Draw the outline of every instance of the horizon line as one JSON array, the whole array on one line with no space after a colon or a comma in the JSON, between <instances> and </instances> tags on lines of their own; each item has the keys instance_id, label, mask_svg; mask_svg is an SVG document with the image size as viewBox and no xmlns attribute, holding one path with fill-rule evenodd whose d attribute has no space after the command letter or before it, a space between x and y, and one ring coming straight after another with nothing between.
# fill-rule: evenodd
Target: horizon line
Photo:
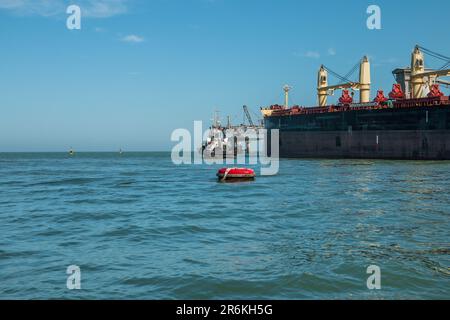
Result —
<instances>
[{"instance_id":1,"label":"horizon line","mask_svg":"<svg viewBox=\"0 0 450 320\"><path fill-rule=\"evenodd\" d=\"M0 151L0 154L15 153L69 153L69 151ZM122 150L122 153L169 153L172 151L170 150L150 151L140 150ZM119 153L121 152L117 150L111 151L85 151L87 150L81 151L76 151L75 149L74 153L76 154L81 153Z\"/></svg>"}]
</instances>

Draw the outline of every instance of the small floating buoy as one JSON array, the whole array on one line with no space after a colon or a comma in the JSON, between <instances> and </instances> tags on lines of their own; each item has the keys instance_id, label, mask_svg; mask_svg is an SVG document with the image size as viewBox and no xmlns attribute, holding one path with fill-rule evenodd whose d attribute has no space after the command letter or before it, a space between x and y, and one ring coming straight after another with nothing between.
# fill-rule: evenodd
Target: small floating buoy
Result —
<instances>
[{"instance_id":1,"label":"small floating buoy","mask_svg":"<svg viewBox=\"0 0 450 320\"><path fill-rule=\"evenodd\" d=\"M254 180L256 176L254 171L253 169L245 168L223 168L218 171L217 176L219 179L219 181L245 181Z\"/></svg>"}]
</instances>

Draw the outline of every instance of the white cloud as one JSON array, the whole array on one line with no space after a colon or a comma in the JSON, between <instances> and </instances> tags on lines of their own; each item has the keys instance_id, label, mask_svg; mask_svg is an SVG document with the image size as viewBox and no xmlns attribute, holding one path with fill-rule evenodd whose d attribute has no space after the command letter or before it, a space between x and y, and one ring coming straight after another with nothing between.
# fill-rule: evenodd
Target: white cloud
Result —
<instances>
[{"instance_id":1,"label":"white cloud","mask_svg":"<svg viewBox=\"0 0 450 320\"><path fill-rule=\"evenodd\" d=\"M301 58L318 59L319 59L322 57L322 53L318 51L310 50L304 53L302 52L294 52L294 56ZM327 50L327 54L330 56L334 56L337 54L335 49L331 47Z\"/></svg>"},{"instance_id":2,"label":"white cloud","mask_svg":"<svg viewBox=\"0 0 450 320\"><path fill-rule=\"evenodd\" d=\"M319 52L313 51L307 51L306 53L300 52L294 52L293 54L295 57L302 58L319 59L321 56Z\"/></svg>"},{"instance_id":3,"label":"white cloud","mask_svg":"<svg viewBox=\"0 0 450 320\"><path fill-rule=\"evenodd\" d=\"M122 41L132 43L139 43L144 42L145 39L144 38L137 35L130 34L132 35L128 35L121 38Z\"/></svg>"},{"instance_id":4,"label":"white cloud","mask_svg":"<svg viewBox=\"0 0 450 320\"><path fill-rule=\"evenodd\" d=\"M126 3L126 0L89 0L87 5L84 8L81 4L80 6L82 9L82 14L87 17L100 18L105 18L122 14L126 13L128 10Z\"/></svg>"},{"instance_id":5,"label":"white cloud","mask_svg":"<svg viewBox=\"0 0 450 320\"><path fill-rule=\"evenodd\" d=\"M307 52L306 52L304 56L308 58L317 59L319 59L321 56L319 52L313 51L309 51Z\"/></svg>"},{"instance_id":6,"label":"white cloud","mask_svg":"<svg viewBox=\"0 0 450 320\"><path fill-rule=\"evenodd\" d=\"M44 16L44 17L57 15L58 13L65 14L66 7L64 6L64 2L59 0L49 0L45 1L39 0L0 0L0 10L8 10L16 14L21 15L35 15Z\"/></svg>"},{"instance_id":7,"label":"white cloud","mask_svg":"<svg viewBox=\"0 0 450 320\"><path fill-rule=\"evenodd\" d=\"M0 0L0 8L7 9L13 9L18 7L22 5L24 1L22 0Z\"/></svg>"},{"instance_id":8,"label":"white cloud","mask_svg":"<svg viewBox=\"0 0 450 320\"><path fill-rule=\"evenodd\" d=\"M126 13L128 10L127 4L130 0L79 0L75 1L63 0L0 0L0 10L7 10L19 15L35 15L47 17L62 15L66 15L66 9L71 3L80 6L83 17L98 18L105 18Z\"/></svg>"}]
</instances>

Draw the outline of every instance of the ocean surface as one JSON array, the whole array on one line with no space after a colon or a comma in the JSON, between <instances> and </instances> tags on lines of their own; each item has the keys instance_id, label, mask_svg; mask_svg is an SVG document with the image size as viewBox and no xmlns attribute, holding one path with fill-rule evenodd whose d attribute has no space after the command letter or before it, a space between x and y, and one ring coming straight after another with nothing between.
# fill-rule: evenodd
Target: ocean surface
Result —
<instances>
[{"instance_id":1,"label":"ocean surface","mask_svg":"<svg viewBox=\"0 0 450 320\"><path fill-rule=\"evenodd\" d=\"M0 154L0 299L414 299L450 299L450 162L369 161L365 160L281 160L279 175L271 177L259 177L253 182L226 184L217 182L215 174L218 167L205 165L177 166L172 164L169 153L81 153L72 157L65 153ZM81 290L68 290L66 269L72 265L79 266L81 271ZM367 267L377 264L381 271L381 290L369 290Z\"/></svg>"}]
</instances>

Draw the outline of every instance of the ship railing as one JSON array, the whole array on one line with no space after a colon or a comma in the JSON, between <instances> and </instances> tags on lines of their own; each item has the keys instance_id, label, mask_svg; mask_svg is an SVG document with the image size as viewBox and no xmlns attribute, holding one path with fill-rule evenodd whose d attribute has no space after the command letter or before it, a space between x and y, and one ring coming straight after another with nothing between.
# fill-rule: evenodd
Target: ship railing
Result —
<instances>
[{"instance_id":1,"label":"ship railing","mask_svg":"<svg viewBox=\"0 0 450 320\"><path fill-rule=\"evenodd\" d=\"M376 102L371 102L362 104L358 103L352 104L340 104L321 107L309 107L311 108L296 106L289 109L276 110L275 109L271 116L287 116L298 115L319 114L335 112L343 112L353 110L368 110L402 108L427 107L438 106L443 106L450 105L450 96L443 96L441 97L428 97L416 99L405 99L393 100L391 99L385 102L380 103Z\"/></svg>"}]
</instances>

